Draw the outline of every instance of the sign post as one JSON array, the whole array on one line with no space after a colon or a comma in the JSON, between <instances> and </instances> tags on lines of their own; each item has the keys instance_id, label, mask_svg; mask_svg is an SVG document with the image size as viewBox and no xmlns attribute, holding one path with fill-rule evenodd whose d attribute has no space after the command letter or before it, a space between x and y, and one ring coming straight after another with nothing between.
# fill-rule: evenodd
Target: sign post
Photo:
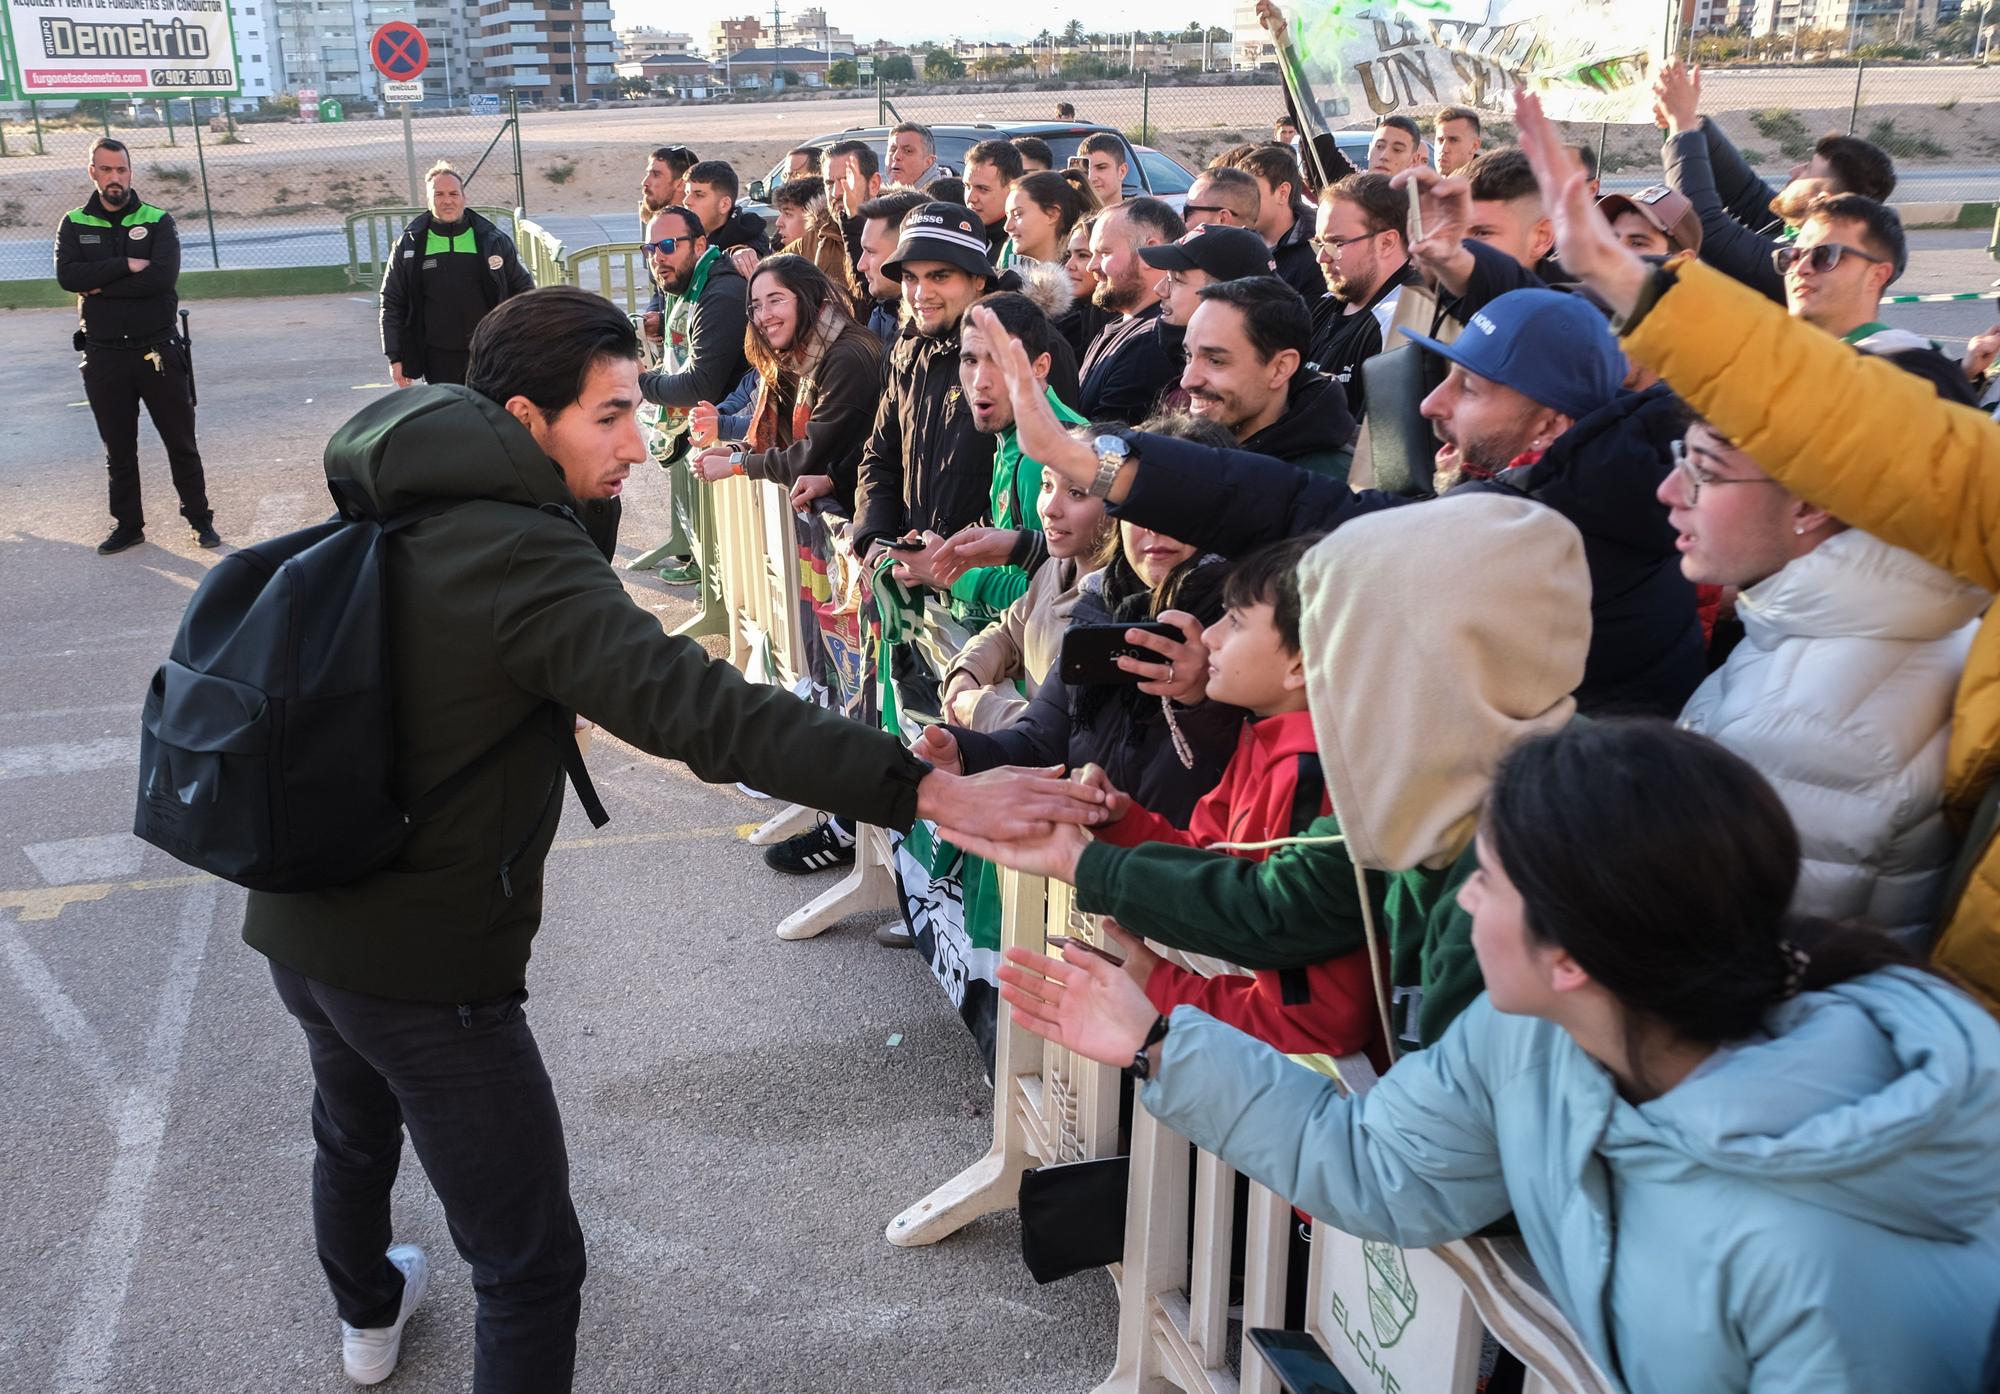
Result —
<instances>
[{"instance_id":1,"label":"sign post","mask_svg":"<svg viewBox=\"0 0 2000 1394\"><path fill-rule=\"evenodd\" d=\"M427 200L420 197L410 110L411 104L422 99L422 84L418 80L428 65L428 43L421 31L408 21L391 21L378 28L370 38L370 55L373 66L389 81L384 87L383 100L400 104L401 109L410 205L423 206Z\"/></svg>"}]
</instances>

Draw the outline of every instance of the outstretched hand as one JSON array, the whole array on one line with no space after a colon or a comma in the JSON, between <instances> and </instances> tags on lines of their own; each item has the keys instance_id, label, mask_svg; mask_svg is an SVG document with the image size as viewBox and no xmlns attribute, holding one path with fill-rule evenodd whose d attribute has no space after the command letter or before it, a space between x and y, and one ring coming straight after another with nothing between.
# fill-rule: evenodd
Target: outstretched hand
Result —
<instances>
[{"instance_id":1,"label":"outstretched hand","mask_svg":"<svg viewBox=\"0 0 2000 1394\"><path fill-rule=\"evenodd\" d=\"M1598 211L1581 164L1544 113L1538 97L1518 88L1513 95L1518 141L1538 179L1543 201L1555 223L1558 253L1563 267L1598 294L1617 316L1629 315L1636 307L1651 270L1636 254L1620 243L1604 215Z\"/></svg>"},{"instance_id":2,"label":"outstretched hand","mask_svg":"<svg viewBox=\"0 0 2000 1394\"><path fill-rule=\"evenodd\" d=\"M975 306L968 311L969 320L992 350L1003 376L1014 412L1017 439L1022 455L1051 469L1080 488L1088 488L1097 475L1097 458L1090 446L1072 436L1052 410L1025 348L987 307Z\"/></svg>"},{"instance_id":3,"label":"outstretched hand","mask_svg":"<svg viewBox=\"0 0 2000 1394\"><path fill-rule=\"evenodd\" d=\"M1428 166L1416 165L1392 177L1391 184L1399 193L1415 182L1419 190L1424 236L1410 244L1409 252L1446 290L1455 295L1464 293L1476 263L1463 244L1471 219L1471 197L1469 180L1459 175L1447 176Z\"/></svg>"},{"instance_id":4,"label":"outstretched hand","mask_svg":"<svg viewBox=\"0 0 2000 1394\"><path fill-rule=\"evenodd\" d=\"M998 865L1074 885L1082 852L1092 843L1091 835L1082 827L1072 823L1050 823L1031 835L1001 838L953 825L940 825L940 836L966 852Z\"/></svg>"},{"instance_id":5,"label":"outstretched hand","mask_svg":"<svg viewBox=\"0 0 2000 1394\"><path fill-rule=\"evenodd\" d=\"M945 584L953 583L967 571L979 567L1006 565L1021 534L1018 530L973 525L963 528L945 540L932 556L933 568Z\"/></svg>"},{"instance_id":6,"label":"outstretched hand","mask_svg":"<svg viewBox=\"0 0 2000 1394\"><path fill-rule=\"evenodd\" d=\"M1007 948L999 972L1001 994L1013 1010L1016 1022L1043 1038L1102 1064L1120 1067L1131 1063L1159 1014L1145 993L1124 968L1085 951L1073 958L1056 959L1018 947Z\"/></svg>"},{"instance_id":7,"label":"outstretched hand","mask_svg":"<svg viewBox=\"0 0 2000 1394\"><path fill-rule=\"evenodd\" d=\"M1695 129L1699 121L1701 71L1698 66L1691 67L1683 61L1675 61L1664 66L1659 72L1653 85L1656 117L1670 135L1677 135Z\"/></svg>"},{"instance_id":8,"label":"outstretched hand","mask_svg":"<svg viewBox=\"0 0 2000 1394\"><path fill-rule=\"evenodd\" d=\"M1102 793L1062 777L1061 767L1035 768L1001 767L970 776L953 774L940 767L933 770L919 782L917 816L935 822L944 837L979 856L975 843L990 846L1047 838L1053 828L1097 824L1106 820Z\"/></svg>"}]
</instances>

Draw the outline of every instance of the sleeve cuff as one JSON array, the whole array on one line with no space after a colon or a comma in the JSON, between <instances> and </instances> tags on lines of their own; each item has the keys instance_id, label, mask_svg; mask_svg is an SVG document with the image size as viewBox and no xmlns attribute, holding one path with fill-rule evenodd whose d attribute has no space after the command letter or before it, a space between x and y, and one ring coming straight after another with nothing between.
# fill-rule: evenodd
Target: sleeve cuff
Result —
<instances>
[{"instance_id":1,"label":"sleeve cuff","mask_svg":"<svg viewBox=\"0 0 2000 1394\"><path fill-rule=\"evenodd\" d=\"M1633 310L1627 316L1613 316L1612 327L1615 333L1622 338L1635 331L1664 295L1677 283L1679 266L1694 254L1683 252L1654 270L1648 277Z\"/></svg>"}]
</instances>

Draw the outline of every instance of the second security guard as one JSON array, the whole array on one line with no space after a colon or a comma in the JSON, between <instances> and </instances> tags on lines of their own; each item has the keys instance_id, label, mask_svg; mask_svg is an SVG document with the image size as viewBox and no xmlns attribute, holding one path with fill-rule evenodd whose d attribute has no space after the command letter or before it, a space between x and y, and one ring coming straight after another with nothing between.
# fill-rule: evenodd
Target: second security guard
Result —
<instances>
[{"instance_id":1,"label":"second security guard","mask_svg":"<svg viewBox=\"0 0 2000 1394\"><path fill-rule=\"evenodd\" d=\"M511 239L487 218L468 208L460 175L442 160L425 173L428 209L412 220L392 250L381 289L381 339L395 385L403 388L419 378L431 383L465 383L472 333L481 319L501 301L534 287Z\"/></svg>"},{"instance_id":2,"label":"second security guard","mask_svg":"<svg viewBox=\"0 0 2000 1394\"><path fill-rule=\"evenodd\" d=\"M66 214L59 229L54 257L58 285L78 296L80 325L77 338L86 395L106 451L113 530L97 549L102 554L116 553L145 540L138 461L138 416L142 401L165 446L182 513L202 547L218 547L197 443L191 363L176 324L180 246L172 216L140 199L132 188L129 152L124 144L105 136L92 144L89 173L97 190L86 204Z\"/></svg>"}]
</instances>

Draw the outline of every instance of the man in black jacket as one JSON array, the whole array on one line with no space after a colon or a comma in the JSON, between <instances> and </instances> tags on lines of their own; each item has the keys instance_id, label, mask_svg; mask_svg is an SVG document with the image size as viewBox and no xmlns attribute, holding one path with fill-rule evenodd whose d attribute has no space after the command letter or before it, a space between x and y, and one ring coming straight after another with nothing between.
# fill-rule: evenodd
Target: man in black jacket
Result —
<instances>
[{"instance_id":1,"label":"man in black jacket","mask_svg":"<svg viewBox=\"0 0 2000 1394\"><path fill-rule=\"evenodd\" d=\"M1098 215L1091 230L1091 266L1099 278L1092 303L1121 317L1105 326L1088 347L1082 362L1079 408L1091 421L1122 420L1133 426L1153 414L1162 392L1177 379L1181 364L1181 329L1162 325L1158 282L1139 255L1141 249L1175 242L1187 232L1180 216L1159 199L1142 196L1128 200Z\"/></svg>"},{"instance_id":2,"label":"man in black jacket","mask_svg":"<svg viewBox=\"0 0 2000 1394\"><path fill-rule=\"evenodd\" d=\"M1322 278L1311 242L1314 232L1314 208L1303 198L1304 176L1290 147L1271 144L1258 147L1242 155L1237 165L1252 176L1259 189L1258 229L1271 248L1278 276L1309 300L1321 293Z\"/></svg>"},{"instance_id":3,"label":"man in black jacket","mask_svg":"<svg viewBox=\"0 0 2000 1394\"><path fill-rule=\"evenodd\" d=\"M276 991L305 1034L314 1080L313 1219L317 1252L342 1319L342 1361L355 1383L376 1384L395 1370L405 1323L427 1287L428 1261L416 1245L392 1245L391 1197L406 1128L473 1277L475 1394L566 1394L572 1387L585 1255L557 1102L526 1013L525 972L542 918L547 862L563 806L561 746L579 709L621 738L715 783L738 781L902 830L918 817L986 825L1096 821L1103 800L1067 781L1010 770L967 780L928 767L886 734L743 678L636 604L574 517L579 501L615 496L645 452L636 423L639 340L619 307L573 287L550 287L510 301L480 326L468 387L428 387L380 398L337 431L325 454L326 474L388 515L427 505L451 505L389 539L391 711L399 789L407 799L450 785L388 868L326 891L249 895L243 938L268 958Z\"/></svg>"},{"instance_id":4,"label":"man in black jacket","mask_svg":"<svg viewBox=\"0 0 2000 1394\"><path fill-rule=\"evenodd\" d=\"M1268 455L1305 469L1346 479L1355 429L1340 388L1305 363L1312 325L1306 306L1293 289L1270 274L1213 283L1203 289L1186 334L1186 363L1180 386L1189 394L1189 414L1224 426L1246 450Z\"/></svg>"},{"instance_id":5,"label":"man in black jacket","mask_svg":"<svg viewBox=\"0 0 2000 1394\"><path fill-rule=\"evenodd\" d=\"M1321 191L1314 242L1327 293L1310 302L1314 330L1308 360L1343 387L1350 410L1358 418L1366 411L1361 365L1382 351L1400 302L1400 293L1411 277L1405 230L1407 203L1380 173L1350 175Z\"/></svg>"},{"instance_id":6,"label":"man in black jacket","mask_svg":"<svg viewBox=\"0 0 2000 1394\"><path fill-rule=\"evenodd\" d=\"M132 188L128 149L108 136L93 143L88 171L97 190L85 205L64 215L54 247L58 285L78 296L84 387L106 454L113 529L97 550L108 556L145 540L138 458L138 408L143 401L165 446L182 513L203 548L219 547L196 438L191 360L176 327L180 248L173 218L163 210L143 202Z\"/></svg>"},{"instance_id":7,"label":"man in black jacket","mask_svg":"<svg viewBox=\"0 0 2000 1394\"><path fill-rule=\"evenodd\" d=\"M690 584L699 579L699 570L692 558L692 546L699 529L700 496L686 462L689 411L700 402L720 403L748 371L744 348L748 315L746 282L724 249L709 242L700 217L688 207L662 208L649 226L645 246L656 285L671 299L664 318L661 369L641 374L640 391L657 409L654 424L662 440L656 457L668 468L675 534L662 544L673 561L660 574L670 584Z\"/></svg>"},{"instance_id":8,"label":"man in black jacket","mask_svg":"<svg viewBox=\"0 0 2000 1394\"><path fill-rule=\"evenodd\" d=\"M696 163L686 175L685 206L699 216L710 245L726 250L740 246L750 247L760 259L771 252L766 226L763 219L754 212L737 208L740 182L733 168L724 161L709 160Z\"/></svg>"},{"instance_id":9,"label":"man in black jacket","mask_svg":"<svg viewBox=\"0 0 2000 1394\"><path fill-rule=\"evenodd\" d=\"M468 208L460 175L442 160L425 173L428 209L411 221L392 250L380 292L380 337L395 385L405 388L419 378L432 383L464 383L472 334L483 316L507 297L534 287L511 239L486 218Z\"/></svg>"}]
</instances>

